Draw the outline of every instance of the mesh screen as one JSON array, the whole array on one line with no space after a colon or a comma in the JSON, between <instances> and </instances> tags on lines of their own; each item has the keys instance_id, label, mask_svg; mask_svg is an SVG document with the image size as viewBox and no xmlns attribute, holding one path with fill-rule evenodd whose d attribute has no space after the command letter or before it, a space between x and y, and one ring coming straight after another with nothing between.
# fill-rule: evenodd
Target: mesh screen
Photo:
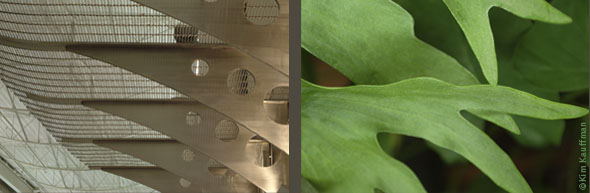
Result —
<instances>
[{"instance_id":1,"label":"mesh screen","mask_svg":"<svg viewBox=\"0 0 590 193\"><path fill-rule=\"evenodd\" d=\"M18 91L31 93L37 95L58 98L170 98L184 96L177 92L160 84L141 76L97 60L92 59L76 54L67 52L47 51L37 51L14 48L0 45L0 68L4 82L10 87Z\"/></svg>"},{"instance_id":2,"label":"mesh screen","mask_svg":"<svg viewBox=\"0 0 590 193\"><path fill-rule=\"evenodd\" d=\"M155 166L151 164L142 160L126 154L103 147L88 143L66 143L62 143L68 150L72 154L88 166L93 166L97 167L104 166Z\"/></svg>"},{"instance_id":3,"label":"mesh screen","mask_svg":"<svg viewBox=\"0 0 590 193\"><path fill-rule=\"evenodd\" d=\"M226 120L222 120L216 125L215 130L215 136L219 139L223 141L233 140L237 138L239 131L239 129L237 125L232 121Z\"/></svg>"},{"instance_id":4,"label":"mesh screen","mask_svg":"<svg viewBox=\"0 0 590 193\"><path fill-rule=\"evenodd\" d=\"M229 73L227 80L227 85L229 89L230 92L237 95L246 95L250 93L251 93L255 86L255 79L253 74L249 71L245 69L237 69Z\"/></svg>"},{"instance_id":5,"label":"mesh screen","mask_svg":"<svg viewBox=\"0 0 590 193\"><path fill-rule=\"evenodd\" d=\"M135 42L158 43L175 43L177 38L193 39L192 43L221 44L221 41L196 29L174 30L178 26L185 26L187 25L173 18L131 1L111 0L94 1L90 0L0 0L0 32L5 36L18 39L51 42Z\"/></svg>"},{"instance_id":6,"label":"mesh screen","mask_svg":"<svg viewBox=\"0 0 590 193\"><path fill-rule=\"evenodd\" d=\"M277 0L246 0L244 4L245 8L244 9L244 13L248 21L254 24L259 25L267 25L273 23L279 14L279 6Z\"/></svg>"},{"instance_id":7,"label":"mesh screen","mask_svg":"<svg viewBox=\"0 0 590 193\"><path fill-rule=\"evenodd\" d=\"M27 97L27 93L54 98L73 99L126 99L130 98L143 99L167 99L185 96L174 90L143 77L106 63L73 53L58 51L36 51L16 48L0 45L0 71L4 84L16 94L30 111L56 139L69 138L148 138L166 139L169 137L145 127L118 117L80 105L55 104L32 100ZM74 147L70 144L67 149L80 161L89 166L151 166L151 165L131 156L115 152L95 151L97 147L87 148Z\"/></svg>"}]
</instances>

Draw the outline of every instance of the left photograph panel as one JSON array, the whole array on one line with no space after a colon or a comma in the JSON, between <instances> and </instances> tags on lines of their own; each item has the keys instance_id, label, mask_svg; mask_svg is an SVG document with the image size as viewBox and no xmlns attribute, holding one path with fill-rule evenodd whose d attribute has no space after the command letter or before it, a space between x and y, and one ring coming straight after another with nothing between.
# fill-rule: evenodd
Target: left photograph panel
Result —
<instances>
[{"instance_id":1,"label":"left photograph panel","mask_svg":"<svg viewBox=\"0 0 590 193\"><path fill-rule=\"evenodd\" d=\"M0 192L89 192L236 193L289 193L289 0L0 0Z\"/></svg>"}]
</instances>

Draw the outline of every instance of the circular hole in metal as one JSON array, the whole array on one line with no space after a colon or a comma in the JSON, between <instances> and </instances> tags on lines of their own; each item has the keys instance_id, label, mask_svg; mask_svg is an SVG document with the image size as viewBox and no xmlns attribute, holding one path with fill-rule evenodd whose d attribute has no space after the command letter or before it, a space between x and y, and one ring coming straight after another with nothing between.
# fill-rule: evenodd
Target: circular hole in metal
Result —
<instances>
[{"instance_id":1,"label":"circular hole in metal","mask_svg":"<svg viewBox=\"0 0 590 193\"><path fill-rule=\"evenodd\" d=\"M237 95L246 95L250 93L254 90L256 82L254 76L251 72L246 69L238 69L231 71L227 79L227 85L229 89L230 92Z\"/></svg>"},{"instance_id":2,"label":"circular hole in metal","mask_svg":"<svg viewBox=\"0 0 590 193\"><path fill-rule=\"evenodd\" d=\"M223 141L229 141L234 140L238 137L239 130L238 126L232 121L228 120L222 120L216 125L215 130L215 137Z\"/></svg>"},{"instance_id":3,"label":"circular hole in metal","mask_svg":"<svg viewBox=\"0 0 590 193\"><path fill-rule=\"evenodd\" d=\"M199 114L194 112L188 112L186 116L186 124L190 126L194 126L200 124L201 120L201 118Z\"/></svg>"},{"instance_id":4,"label":"circular hole in metal","mask_svg":"<svg viewBox=\"0 0 590 193\"><path fill-rule=\"evenodd\" d=\"M258 136L253 136L248 142L245 149L246 157L254 164L261 167L269 167L273 165L281 158L282 154L280 150L270 143L264 139Z\"/></svg>"},{"instance_id":5,"label":"circular hole in metal","mask_svg":"<svg viewBox=\"0 0 590 193\"><path fill-rule=\"evenodd\" d=\"M269 92L267 94L263 102L263 106L269 118L277 123L282 124L288 124L289 122L288 102L289 102L289 86L280 86L274 88Z\"/></svg>"},{"instance_id":6,"label":"circular hole in metal","mask_svg":"<svg viewBox=\"0 0 590 193\"><path fill-rule=\"evenodd\" d=\"M209 67L207 62L203 60L198 59L192 62L191 69L194 74L198 77L204 76L208 73Z\"/></svg>"},{"instance_id":7,"label":"circular hole in metal","mask_svg":"<svg viewBox=\"0 0 590 193\"><path fill-rule=\"evenodd\" d=\"M179 181L180 186L184 188L189 188L191 186L191 182L183 178L182 177Z\"/></svg>"},{"instance_id":8,"label":"circular hole in metal","mask_svg":"<svg viewBox=\"0 0 590 193\"><path fill-rule=\"evenodd\" d=\"M185 161L186 162L190 162L194 160L195 154L194 152L189 149L184 149L181 156L183 158L181 159Z\"/></svg>"},{"instance_id":9,"label":"circular hole in metal","mask_svg":"<svg viewBox=\"0 0 590 193\"><path fill-rule=\"evenodd\" d=\"M267 25L273 23L279 15L279 3L275 0L245 0L244 5L244 14L247 20L253 24L258 25Z\"/></svg>"}]
</instances>

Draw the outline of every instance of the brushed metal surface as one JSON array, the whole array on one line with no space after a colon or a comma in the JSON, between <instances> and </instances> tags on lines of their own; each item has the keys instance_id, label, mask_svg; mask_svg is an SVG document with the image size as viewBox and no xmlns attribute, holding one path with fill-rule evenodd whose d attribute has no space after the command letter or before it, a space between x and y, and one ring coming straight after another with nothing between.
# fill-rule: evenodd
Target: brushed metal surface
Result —
<instances>
[{"instance_id":1,"label":"brushed metal surface","mask_svg":"<svg viewBox=\"0 0 590 193\"><path fill-rule=\"evenodd\" d=\"M132 180L145 185L158 191L164 193L205 193L202 189L198 184L191 183L190 186L186 187L181 186L180 182L181 178L165 170L160 168L146 167L128 168L120 167L104 167L100 170L107 172Z\"/></svg>"},{"instance_id":2,"label":"brushed metal surface","mask_svg":"<svg viewBox=\"0 0 590 193\"><path fill-rule=\"evenodd\" d=\"M213 1L199 0L170 0L166 1L158 0L132 0L138 3L159 11L180 20L197 28L245 51L251 55L278 69L281 72L288 74L289 42L289 0L280 0L276 1L279 5L279 14L273 23L266 25L256 25L249 22L244 14L245 5L245 1L237 0L217 0Z\"/></svg>"},{"instance_id":3,"label":"brushed metal surface","mask_svg":"<svg viewBox=\"0 0 590 193\"><path fill-rule=\"evenodd\" d=\"M58 99L28 94L29 98L39 101L61 104L79 104L115 115L145 126L171 137L186 145L216 160L242 176L260 188L268 192L276 192L279 188L288 186L289 171L288 166L288 155L282 154L276 156L277 163L269 167L261 167L255 164L252 158L252 150L247 148L252 138L258 135L238 124L238 134L234 140L224 140L218 139L215 130L218 123L231 119L196 101L184 98L179 98L168 100L138 100L134 99L118 100L91 100L69 99ZM200 118L199 123L194 125L187 124L186 116L190 113L198 114ZM63 139L68 142L88 143L88 139ZM160 156L160 152L148 152L155 156Z\"/></svg>"},{"instance_id":4,"label":"brushed metal surface","mask_svg":"<svg viewBox=\"0 0 590 193\"><path fill-rule=\"evenodd\" d=\"M264 100L263 106L270 119L271 119L280 124L288 124L289 119L288 106L288 101L282 101Z\"/></svg>"},{"instance_id":5,"label":"brushed metal surface","mask_svg":"<svg viewBox=\"0 0 590 193\"><path fill-rule=\"evenodd\" d=\"M288 186L288 155L282 153L276 156L277 161L274 165L267 167L263 167L256 165L248 148L249 140L257 135L238 124L239 131L237 137L233 140L221 140L217 138L215 131L217 124L224 120L229 120L228 118L205 106L198 102L194 101L179 99L173 100L139 100L95 101L82 101L83 105L112 114L151 128L175 139L216 160L230 169L236 172L260 188L268 192L277 192L281 186ZM201 121L198 125L190 125L186 124L186 116L188 112L193 112L199 114Z\"/></svg>"},{"instance_id":6,"label":"brushed metal surface","mask_svg":"<svg viewBox=\"0 0 590 193\"><path fill-rule=\"evenodd\" d=\"M102 139L98 140L92 140L92 143L131 155L138 158L151 163L178 176L187 180L200 187L203 192L230 193L255 193L258 189L238 174L231 170L227 170L222 173L213 174L210 170L209 165L212 160L207 156L186 145L174 140L149 140L127 139Z\"/></svg>"},{"instance_id":7,"label":"brushed metal surface","mask_svg":"<svg viewBox=\"0 0 590 193\"><path fill-rule=\"evenodd\" d=\"M227 46L205 46L201 48L180 48L173 46L148 46L144 45L138 46L109 44L105 45L87 45L67 46L67 50L100 60L133 72L172 88L216 110L225 116L230 117L238 123L244 126L265 139L286 153L289 154L289 126L277 123L268 116L263 106L266 94L274 88L281 86L288 86L288 76L254 59L240 51ZM229 73L237 69L246 69L254 75L256 84L253 90L246 95L237 95L230 92L226 82ZM191 63L197 59L203 60L208 63L209 69L206 76L197 77L191 70Z\"/></svg>"}]
</instances>

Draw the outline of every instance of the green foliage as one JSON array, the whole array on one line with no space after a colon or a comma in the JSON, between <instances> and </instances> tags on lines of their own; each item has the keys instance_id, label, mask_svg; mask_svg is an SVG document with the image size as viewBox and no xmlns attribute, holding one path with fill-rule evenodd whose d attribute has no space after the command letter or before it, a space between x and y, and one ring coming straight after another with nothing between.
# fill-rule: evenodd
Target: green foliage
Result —
<instances>
[{"instance_id":1,"label":"green foliage","mask_svg":"<svg viewBox=\"0 0 590 193\"><path fill-rule=\"evenodd\" d=\"M301 185L302 183L301 188L302 192L309 193L318 193L316 189L304 178L301 179Z\"/></svg>"},{"instance_id":2,"label":"green foliage","mask_svg":"<svg viewBox=\"0 0 590 193\"><path fill-rule=\"evenodd\" d=\"M529 187L507 155L484 133L471 124L460 115L460 111L464 110L468 111L481 110L506 113L544 119L559 119L580 117L588 112L582 108L548 101L520 91L505 87L482 85L458 87L432 78L415 78L384 86L357 86L334 89L319 87L306 82L302 82L302 118L302 173L322 192L342 192L348 190L355 192L366 192L376 188L389 192L424 192L418 180L407 167L383 153L376 140L377 132L387 132L422 138L434 144L454 151L469 160L501 187L512 192L531 192ZM396 183L389 183L384 179L396 179Z\"/></svg>"},{"instance_id":3,"label":"green foliage","mask_svg":"<svg viewBox=\"0 0 590 193\"><path fill-rule=\"evenodd\" d=\"M500 77L499 84L522 90L543 98L559 102L558 90L551 89L547 84L528 80L525 76L563 86L562 89L574 86L580 89L587 89L588 70L587 66L588 60L587 54L588 50L587 35L588 31L587 24L588 2L583 0L568 1L560 0L554 0L555 7L572 16L574 23L566 25L552 25L538 22L533 24L529 21L522 19L500 9L490 10L491 25L494 35ZM474 74L479 74L479 67L477 61L459 27L454 21L451 15L440 0L422 0L418 1L404 0L394 0L411 13L416 21L416 36L455 58ZM559 144L565 125L563 120L541 120L515 116L515 121L525 135L512 135L519 143L532 147L542 147ZM521 40L523 34L542 33L548 36L556 36L567 41L562 42L556 38L547 38L547 41L526 41L526 37ZM537 60L538 56L553 58L563 58L562 63L539 63L529 62ZM522 47L535 47L544 48L539 50L531 49L537 52L545 50L546 52L542 54L523 56ZM532 65L517 71L517 67L523 63ZM552 30L533 30L538 26L543 26ZM571 53L564 53L564 50L577 50ZM537 73L537 71L546 71L546 73Z\"/></svg>"},{"instance_id":4,"label":"green foliage","mask_svg":"<svg viewBox=\"0 0 590 193\"><path fill-rule=\"evenodd\" d=\"M413 22L411 16L398 5L387 0L347 1L320 0L316 1L304 0L302 4L302 46L308 51L341 72L355 83L372 84L386 84L410 78L425 76L434 77L455 84L463 85L477 83L475 77L466 70L451 57L416 38L413 33Z\"/></svg>"},{"instance_id":5,"label":"green foliage","mask_svg":"<svg viewBox=\"0 0 590 193\"><path fill-rule=\"evenodd\" d=\"M551 6L544 0L521 0L517 1L495 0L443 0L463 30L481 66L484 75L490 84L494 85L497 84L497 64L495 52L493 34L489 24L488 13L489 9L493 7L499 7L521 17L541 21L552 23L558 23L562 24L572 22L569 17Z\"/></svg>"},{"instance_id":6,"label":"green foliage","mask_svg":"<svg viewBox=\"0 0 590 193\"><path fill-rule=\"evenodd\" d=\"M539 147L560 142L565 119L583 116L587 110L550 101L559 101L558 90L588 89L588 84L575 77L568 77L558 74L537 80L526 70L546 66L557 70L561 68L560 60L534 60L535 55L553 53L566 62L569 67L562 72L582 71L587 74L587 41L580 40L579 34L587 32L587 20L581 17L587 15L587 2L559 0L554 1L555 6L573 17L574 23L569 25L553 25L521 19L499 9L487 12L494 5L522 17L546 22L561 23L569 22L570 18L541 0L513 1L481 0L460 1L448 0L394 0L339 1L333 0L302 0L302 47L344 74L356 84L382 86L356 86L344 88L323 88L307 82L302 83L302 175L320 192L372 192L376 189L386 192L425 192L418 179L408 167L384 153L377 142L377 134L381 132L400 134L424 139L435 145L434 149L450 161L463 157L475 165L500 187L509 192L531 192L530 188L507 155L480 128L481 120L469 118L471 123L459 113L465 110L512 132L517 141L528 146ZM574 35L566 42L538 40L538 39ZM480 86L476 76L493 84L497 81L501 86ZM567 49L548 51L553 47L567 47ZM568 84L573 88L561 89L563 84ZM551 81L551 86L542 81ZM537 47L542 50L529 49Z\"/></svg>"},{"instance_id":7,"label":"green foliage","mask_svg":"<svg viewBox=\"0 0 590 193\"><path fill-rule=\"evenodd\" d=\"M411 13L416 22L416 35L421 39L457 59L466 68L483 80L480 74L480 69L475 56L471 50L469 45L460 28L454 21L453 17L447 9L442 1L438 0L422 0L418 1L406 0L397 0L395 1ZM494 32L495 45L498 59L499 75L500 79L499 84L522 90L543 98L555 101L559 101L559 97L557 91L547 90L531 83L524 78L520 71L516 70L512 57L520 37L528 31L534 25L529 21L519 19L507 12L497 9L490 12L491 25ZM525 135L513 135L519 143L532 147L542 147L550 145L556 145L560 143L561 136L565 125L563 120L542 120L516 116L514 119L518 126ZM445 159L450 158L454 161L458 160L447 152L436 149ZM588 70L583 66L577 64L579 71ZM558 82L559 78L552 81ZM571 35L567 32L563 34ZM559 27L567 27L563 25Z\"/></svg>"},{"instance_id":8,"label":"green foliage","mask_svg":"<svg viewBox=\"0 0 590 193\"><path fill-rule=\"evenodd\" d=\"M515 61L516 67L523 75L528 80L537 86L547 89L559 91L573 91L588 88L588 21L588 0L555 0L554 5L573 17L573 23L563 26L558 26L541 23L536 23L521 39L515 53ZM572 4L571 1L577 2Z\"/></svg>"}]
</instances>

